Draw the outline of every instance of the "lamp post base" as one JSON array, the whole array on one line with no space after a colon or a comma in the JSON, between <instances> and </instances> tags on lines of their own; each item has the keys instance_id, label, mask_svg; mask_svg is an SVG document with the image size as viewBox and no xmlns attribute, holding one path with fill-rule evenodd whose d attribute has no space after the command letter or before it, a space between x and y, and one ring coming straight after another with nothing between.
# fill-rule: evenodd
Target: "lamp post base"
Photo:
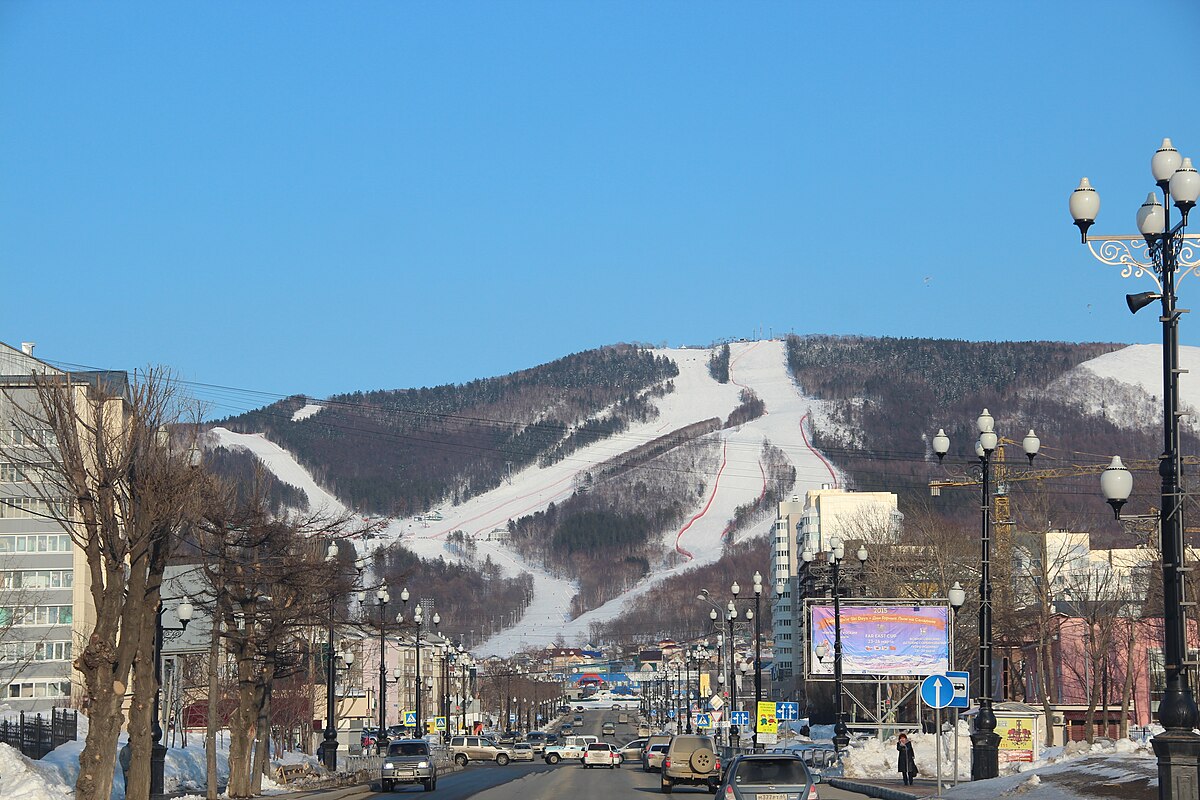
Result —
<instances>
[{"instance_id":1,"label":"lamp post base","mask_svg":"<svg viewBox=\"0 0 1200 800\"><path fill-rule=\"evenodd\" d=\"M998 777L998 750L1001 737L993 732L987 731L978 731L971 734L972 746L972 780L984 780Z\"/></svg>"},{"instance_id":2,"label":"lamp post base","mask_svg":"<svg viewBox=\"0 0 1200 800\"><path fill-rule=\"evenodd\" d=\"M323 766L330 772L336 772L337 768L337 752L339 744L336 738L332 739L323 739L320 747L321 751L320 756Z\"/></svg>"},{"instance_id":3,"label":"lamp post base","mask_svg":"<svg viewBox=\"0 0 1200 800\"><path fill-rule=\"evenodd\" d=\"M150 787L149 792L151 796L164 794L166 746L159 742L152 743L150 763Z\"/></svg>"},{"instance_id":4,"label":"lamp post base","mask_svg":"<svg viewBox=\"0 0 1200 800\"><path fill-rule=\"evenodd\" d=\"M1200 736L1189 731L1167 730L1150 740L1158 761L1159 787L1159 800L1178 800L1200 797Z\"/></svg>"}]
</instances>

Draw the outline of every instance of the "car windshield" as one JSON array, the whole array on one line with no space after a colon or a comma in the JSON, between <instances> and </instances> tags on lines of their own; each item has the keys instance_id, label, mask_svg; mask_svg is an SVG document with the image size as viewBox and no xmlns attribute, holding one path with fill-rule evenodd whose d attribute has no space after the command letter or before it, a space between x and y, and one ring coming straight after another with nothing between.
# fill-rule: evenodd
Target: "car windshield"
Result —
<instances>
[{"instance_id":1,"label":"car windshield","mask_svg":"<svg viewBox=\"0 0 1200 800\"><path fill-rule=\"evenodd\" d=\"M421 742L397 742L389 746L388 754L394 756L421 756L428 755L428 744Z\"/></svg>"},{"instance_id":2,"label":"car windshield","mask_svg":"<svg viewBox=\"0 0 1200 800\"><path fill-rule=\"evenodd\" d=\"M800 785L808 783L808 777L802 764L798 759L790 758L778 759L749 759L738 762L733 782L739 785L754 784Z\"/></svg>"},{"instance_id":3,"label":"car windshield","mask_svg":"<svg viewBox=\"0 0 1200 800\"><path fill-rule=\"evenodd\" d=\"M592 751L608 750L608 744L602 744L592 743L594 744L589 744L588 749Z\"/></svg>"},{"instance_id":4,"label":"car windshield","mask_svg":"<svg viewBox=\"0 0 1200 800\"><path fill-rule=\"evenodd\" d=\"M657 744L650 747L650 752L665 752L668 748L668 744Z\"/></svg>"},{"instance_id":5,"label":"car windshield","mask_svg":"<svg viewBox=\"0 0 1200 800\"><path fill-rule=\"evenodd\" d=\"M518 743L515 745L515 749L520 750L527 750L531 748L530 744L526 743Z\"/></svg>"}]
</instances>

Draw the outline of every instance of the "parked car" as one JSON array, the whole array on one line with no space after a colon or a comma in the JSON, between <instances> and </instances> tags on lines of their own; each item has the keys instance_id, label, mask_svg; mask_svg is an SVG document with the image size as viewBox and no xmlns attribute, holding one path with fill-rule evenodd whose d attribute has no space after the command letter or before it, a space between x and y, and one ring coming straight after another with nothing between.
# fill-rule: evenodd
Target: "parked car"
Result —
<instances>
[{"instance_id":1,"label":"parked car","mask_svg":"<svg viewBox=\"0 0 1200 800\"><path fill-rule=\"evenodd\" d=\"M519 732L512 730L508 730L499 734L497 740L500 745L513 745L519 740Z\"/></svg>"},{"instance_id":2,"label":"parked car","mask_svg":"<svg viewBox=\"0 0 1200 800\"><path fill-rule=\"evenodd\" d=\"M630 741L618 749L623 762L640 762L647 741L644 737Z\"/></svg>"},{"instance_id":3,"label":"parked car","mask_svg":"<svg viewBox=\"0 0 1200 800\"><path fill-rule=\"evenodd\" d=\"M656 734L650 736L647 741L642 760L643 770L648 772L657 769L661 768L661 756L656 764L651 764L649 760L649 756L652 750L657 746L662 746L662 750L658 751L665 754L665 750L670 741L671 736L667 734Z\"/></svg>"},{"instance_id":4,"label":"parked car","mask_svg":"<svg viewBox=\"0 0 1200 800\"><path fill-rule=\"evenodd\" d=\"M602 735L607 736L615 736L615 727L614 723L610 722L605 722L602 727Z\"/></svg>"},{"instance_id":5,"label":"parked car","mask_svg":"<svg viewBox=\"0 0 1200 800\"><path fill-rule=\"evenodd\" d=\"M618 724L629 724L630 717L628 713L620 713L617 720Z\"/></svg>"},{"instance_id":6,"label":"parked car","mask_svg":"<svg viewBox=\"0 0 1200 800\"><path fill-rule=\"evenodd\" d=\"M728 766L721 782L716 790L718 797L734 800L755 800L766 796L789 797L805 800L818 800L817 785L820 779L811 773L798 756L779 753L738 755Z\"/></svg>"},{"instance_id":7,"label":"parked car","mask_svg":"<svg viewBox=\"0 0 1200 800\"><path fill-rule=\"evenodd\" d=\"M675 736L671 739L661 770L661 792L670 793L676 785L704 786L715 792L721 776L719 759L716 755L715 743L711 737L703 735L684 734Z\"/></svg>"},{"instance_id":8,"label":"parked car","mask_svg":"<svg viewBox=\"0 0 1200 800\"><path fill-rule=\"evenodd\" d=\"M595 766L600 767L617 768L622 760L619 754L611 744L604 742L596 742L588 745L582 760L584 768L589 768Z\"/></svg>"},{"instance_id":9,"label":"parked car","mask_svg":"<svg viewBox=\"0 0 1200 800\"><path fill-rule=\"evenodd\" d=\"M512 749L512 761L527 761L532 762L534 759L534 750L532 745L527 742L517 742Z\"/></svg>"},{"instance_id":10,"label":"parked car","mask_svg":"<svg viewBox=\"0 0 1200 800\"><path fill-rule=\"evenodd\" d=\"M501 766L507 765L512 759L512 749L501 746L489 738L477 736L456 736L451 739L450 747L453 761L461 766L465 766L469 761L492 761Z\"/></svg>"},{"instance_id":11,"label":"parked car","mask_svg":"<svg viewBox=\"0 0 1200 800\"><path fill-rule=\"evenodd\" d=\"M551 734L540 731L532 731L527 735L526 739L535 754L540 754L544 749Z\"/></svg>"},{"instance_id":12,"label":"parked car","mask_svg":"<svg viewBox=\"0 0 1200 800\"><path fill-rule=\"evenodd\" d=\"M437 768L428 743L423 740L400 740L389 743L381 768L381 790L389 793L397 783L421 783L426 791L432 791L436 788L437 778Z\"/></svg>"}]
</instances>

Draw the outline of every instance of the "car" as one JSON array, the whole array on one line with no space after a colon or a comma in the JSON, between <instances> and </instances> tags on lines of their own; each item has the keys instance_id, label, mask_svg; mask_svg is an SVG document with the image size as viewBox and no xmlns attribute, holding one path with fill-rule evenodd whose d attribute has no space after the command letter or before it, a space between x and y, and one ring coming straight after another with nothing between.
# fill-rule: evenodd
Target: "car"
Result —
<instances>
[{"instance_id":1,"label":"car","mask_svg":"<svg viewBox=\"0 0 1200 800\"><path fill-rule=\"evenodd\" d=\"M548 746L543 750L543 759L548 764L553 765L565 760L582 760L589 745L598 742L598 737L590 735L572 736L565 737L562 743Z\"/></svg>"},{"instance_id":2,"label":"car","mask_svg":"<svg viewBox=\"0 0 1200 800\"><path fill-rule=\"evenodd\" d=\"M638 725L636 735L640 737L648 737L652 735L652 730L650 726L642 724Z\"/></svg>"},{"instance_id":3,"label":"car","mask_svg":"<svg viewBox=\"0 0 1200 800\"><path fill-rule=\"evenodd\" d=\"M436 788L438 772L428 741L411 739L391 741L382 762L381 773L381 790L389 793L397 783L421 783L426 791L432 791Z\"/></svg>"},{"instance_id":4,"label":"car","mask_svg":"<svg viewBox=\"0 0 1200 800\"><path fill-rule=\"evenodd\" d=\"M636 762L640 762L647 741L644 737L630 741L618 749L623 761Z\"/></svg>"},{"instance_id":5,"label":"car","mask_svg":"<svg viewBox=\"0 0 1200 800\"><path fill-rule=\"evenodd\" d=\"M551 735L541 731L532 731L527 735L526 739L535 754L540 754L544 749Z\"/></svg>"},{"instance_id":6,"label":"car","mask_svg":"<svg viewBox=\"0 0 1200 800\"><path fill-rule=\"evenodd\" d=\"M618 724L629 724L630 717L628 713L620 713L617 720Z\"/></svg>"},{"instance_id":7,"label":"car","mask_svg":"<svg viewBox=\"0 0 1200 800\"><path fill-rule=\"evenodd\" d=\"M574 729L572 724L568 722L564 722L559 729L562 734L570 734Z\"/></svg>"},{"instance_id":8,"label":"car","mask_svg":"<svg viewBox=\"0 0 1200 800\"><path fill-rule=\"evenodd\" d=\"M583 724L583 714L575 714L573 720L574 724Z\"/></svg>"},{"instance_id":9,"label":"car","mask_svg":"<svg viewBox=\"0 0 1200 800\"><path fill-rule=\"evenodd\" d=\"M643 754L642 761L643 770L649 772L661 768L661 756L657 759L657 763L651 764L649 758L650 754L655 747L661 745L662 749L658 752L665 754L665 750L671 739L671 735L659 733L648 737Z\"/></svg>"},{"instance_id":10,"label":"car","mask_svg":"<svg viewBox=\"0 0 1200 800\"><path fill-rule=\"evenodd\" d=\"M737 755L729 764L721 781L716 790L718 797L730 800L755 800L766 797L796 798L800 800L818 800L817 785L821 779L809 771L802 759L795 755L779 753Z\"/></svg>"},{"instance_id":11,"label":"car","mask_svg":"<svg viewBox=\"0 0 1200 800\"><path fill-rule=\"evenodd\" d=\"M615 727L614 723L610 722L604 722L602 729L602 735L609 736L615 736Z\"/></svg>"},{"instance_id":12,"label":"car","mask_svg":"<svg viewBox=\"0 0 1200 800\"><path fill-rule=\"evenodd\" d=\"M517 742L512 749L512 761L528 761L533 762L535 753L533 746L527 742Z\"/></svg>"},{"instance_id":13,"label":"car","mask_svg":"<svg viewBox=\"0 0 1200 800\"><path fill-rule=\"evenodd\" d=\"M684 734L672 737L661 770L661 792L670 794L676 785L704 786L715 792L721 777L721 768L714 740L710 737L705 735Z\"/></svg>"},{"instance_id":14,"label":"car","mask_svg":"<svg viewBox=\"0 0 1200 800\"><path fill-rule=\"evenodd\" d=\"M643 751L642 761L644 772L661 771L663 762L665 758L669 745L666 743L650 745Z\"/></svg>"},{"instance_id":15,"label":"car","mask_svg":"<svg viewBox=\"0 0 1200 800\"><path fill-rule=\"evenodd\" d=\"M497 741L500 745L512 745L516 743L520 737L518 732L513 730L508 730L499 734Z\"/></svg>"},{"instance_id":16,"label":"car","mask_svg":"<svg viewBox=\"0 0 1200 800\"><path fill-rule=\"evenodd\" d=\"M387 739L392 740L415 738L419 738L414 736L414 732L410 729L402 725L392 725L387 727Z\"/></svg>"},{"instance_id":17,"label":"car","mask_svg":"<svg viewBox=\"0 0 1200 800\"><path fill-rule=\"evenodd\" d=\"M505 766L512 760L513 750L499 745L488 737L474 736L456 736L451 739L450 747L452 760L460 766L464 766L471 761L493 761L500 766Z\"/></svg>"},{"instance_id":18,"label":"car","mask_svg":"<svg viewBox=\"0 0 1200 800\"><path fill-rule=\"evenodd\" d=\"M601 742L596 742L588 745L582 760L583 768L589 768L595 766L613 768L620 767L621 757L612 744Z\"/></svg>"},{"instance_id":19,"label":"car","mask_svg":"<svg viewBox=\"0 0 1200 800\"><path fill-rule=\"evenodd\" d=\"M570 712L570 706L564 705L559 706L557 710L559 714L566 714Z\"/></svg>"}]
</instances>

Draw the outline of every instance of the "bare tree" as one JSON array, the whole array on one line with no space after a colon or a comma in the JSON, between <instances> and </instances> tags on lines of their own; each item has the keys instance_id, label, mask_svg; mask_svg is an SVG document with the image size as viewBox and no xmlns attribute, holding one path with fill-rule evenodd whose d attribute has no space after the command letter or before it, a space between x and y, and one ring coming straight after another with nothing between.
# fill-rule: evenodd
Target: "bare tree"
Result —
<instances>
[{"instance_id":1,"label":"bare tree","mask_svg":"<svg viewBox=\"0 0 1200 800\"><path fill-rule=\"evenodd\" d=\"M0 446L7 460L41 479L29 485L41 511L59 524L85 556L90 596L95 608L96 624L74 665L83 677L90 723L76 784L77 800L108 800L116 761L116 743L124 717L121 707L135 664L139 675L130 715L130 746L143 764L131 777L130 797L149 795L149 698L154 688L152 658L154 627L162 575L177 526L187 513L200 476L187 468L187 454L173 451L162 432L180 419L180 402L167 372L153 368L130 382L123 373L33 374L25 387L4 389L4 398L13 413L14 436Z\"/></svg>"}]
</instances>

